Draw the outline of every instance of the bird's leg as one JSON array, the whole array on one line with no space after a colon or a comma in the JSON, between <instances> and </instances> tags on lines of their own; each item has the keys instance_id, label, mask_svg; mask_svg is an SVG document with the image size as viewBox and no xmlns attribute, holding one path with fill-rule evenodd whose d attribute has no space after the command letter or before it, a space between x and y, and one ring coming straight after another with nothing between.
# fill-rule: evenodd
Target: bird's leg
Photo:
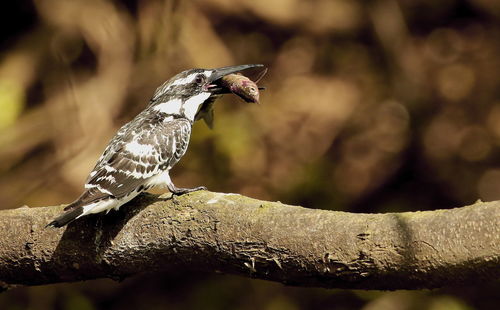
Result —
<instances>
[{"instance_id":1,"label":"bird's leg","mask_svg":"<svg viewBox=\"0 0 500 310\"><path fill-rule=\"evenodd\" d=\"M167 184L167 186L168 190L174 195L181 195L183 194L201 190L206 190L207 188L203 186L201 186L193 188L179 188L175 186L172 182L171 182Z\"/></svg>"},{"instance_id":2,"label":"bird's leg","mask_svg":"<svg viewBox=\"0 0 500 310\"><path fill-rule=\"evenodd\" d=\"M172 194L173 195L181 195L183 194L201 190L206 190L206 187L202 186L197 187L193 188L179 188L174 185L170 178L169 173L167 170L166 172L162 173L161 178L161 184L167 188Z\"/></svg>"}]
</instances>

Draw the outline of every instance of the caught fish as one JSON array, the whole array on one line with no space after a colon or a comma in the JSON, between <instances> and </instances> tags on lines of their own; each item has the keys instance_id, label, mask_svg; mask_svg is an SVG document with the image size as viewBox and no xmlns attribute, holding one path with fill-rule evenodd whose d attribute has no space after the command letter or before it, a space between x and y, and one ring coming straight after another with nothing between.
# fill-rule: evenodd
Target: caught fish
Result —
<instances>
[{"instance_id":1,"label":"caught fish","mask_svg":"<svg viewBox=\"0 0 500 310\"><path fill-rule=\"evenodd\" d=\"M265 88L259 88L256 83L267 73L267 67L259 75L255 82L251 80L247 77L239 73L237 74L230 74L223 77L221 81L223 86L227 88L233 93L237 95L245 101L251 103L259 103L260 95L259 90L263 89Z\"/></svg>"},{"instance_id":2,"label":"caught fish","mask_svg":"<svg viewBox=\"0 0 500 310\"><path fill-rule=\"evenodd\" d=\"M221 95L230 92L235 94L241 98L246 102L259 103L260 95L259 90L263 90L263 87L258 87L256 83L267 73L267 68L258 74L255 82L249 78L241 74L230 74L222 77L218 86L222 86ZM215 96L211 99L207 100L200 109L196 116L195 120L203 119L209 128L213 128L214 116L213 104L216 98Z\"/></svg>"}]
</instances>

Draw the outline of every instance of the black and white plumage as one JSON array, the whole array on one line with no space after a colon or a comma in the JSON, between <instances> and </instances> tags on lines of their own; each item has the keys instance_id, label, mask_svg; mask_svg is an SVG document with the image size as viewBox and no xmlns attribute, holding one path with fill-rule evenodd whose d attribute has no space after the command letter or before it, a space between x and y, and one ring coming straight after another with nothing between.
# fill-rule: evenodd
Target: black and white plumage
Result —
<instances>
[{"instance_id":1,"label":"black and white plumage","mask_svg":"<svg viewBox=\"0 0 500 310\"><path fill-rule=\"evenodd\" d=\"M156 90L148 106L130 122L124 125L111 140L86 181L85 190L78 199L65 208L65 212L46 226L61 227L85 215L103 212L118 208L152 186L164 186L173 194L181 194L203 189L205 187L187 188L177 188L170 179L169 172L185 153L189 143L193 122L199 119L204 119L210 127L213 119L213 102L219 95L229 92L217 82L225 75L263 65L243 65L214 69L193 69L182 72L167 81Z\"/></svg>"}]
</instances>

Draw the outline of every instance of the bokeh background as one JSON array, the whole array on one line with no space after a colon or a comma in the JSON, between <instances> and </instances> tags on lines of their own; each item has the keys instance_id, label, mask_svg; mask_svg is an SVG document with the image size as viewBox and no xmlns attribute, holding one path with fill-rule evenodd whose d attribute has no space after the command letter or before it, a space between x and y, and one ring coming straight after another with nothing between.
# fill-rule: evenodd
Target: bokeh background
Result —
<instances>
[{"instance_id":1,"label":"bokeh background","mask_svg":"<svg viewBox=\"0 0 500 310\"><path fill-rule=\"evenodd\" d=\"M196 123L188 153L173 171L173 181L179 186L207 186L210 190L236 193L315 208L361 212L428 210L461 206L478 200L500 200L500 2L491 0L308 0L235 0L179 1L146 0L106 1L25 0L2 3L0 37L0 208L33 207L68 203L78 196L89 171L115 131L144 108L156 87L177 72L194 67L208 68L247 63L264 63L270 70L259 85L267 87L261 95L261 105L248 105L229 95L216 103L215 130L209 130L203 122ZM372 292L288 287L274 283L231 276L179 272L175 274L158 273L134 277L120 283L107 280L16 289L0 294L0 309L389 309L495 309L499 302L499 284L429 291Z\"/></svg>"}]
</instances>

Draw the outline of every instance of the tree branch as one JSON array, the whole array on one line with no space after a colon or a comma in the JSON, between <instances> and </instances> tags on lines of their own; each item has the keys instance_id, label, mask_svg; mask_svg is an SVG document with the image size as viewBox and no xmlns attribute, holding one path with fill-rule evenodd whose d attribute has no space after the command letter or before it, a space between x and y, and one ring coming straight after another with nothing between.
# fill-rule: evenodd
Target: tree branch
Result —
<instances>
[{"instance_id":1,"label":"tree branch","mask_svg":"<svg viewBox=\"0 0 500 310\"><path fill-rule=\"evenodd\" d=\"M276 281L292 285L334 288L383 289L416 289L469 284L476 282L497 280L500 275L500 211L498 202L479 202L471 206L449 210L379 214L358 214L310 209L273 202L261 201L234 194L225 194L203 191L173 198L142 195L117 212L86 217L72 223L65 229L43 228L46 224L62 211L62 207L23 208L0 211L0 280L7 284L35 285L106 277L120 279L145 271L185 269L234 274Z\"/></svg>"}]
</instances>

